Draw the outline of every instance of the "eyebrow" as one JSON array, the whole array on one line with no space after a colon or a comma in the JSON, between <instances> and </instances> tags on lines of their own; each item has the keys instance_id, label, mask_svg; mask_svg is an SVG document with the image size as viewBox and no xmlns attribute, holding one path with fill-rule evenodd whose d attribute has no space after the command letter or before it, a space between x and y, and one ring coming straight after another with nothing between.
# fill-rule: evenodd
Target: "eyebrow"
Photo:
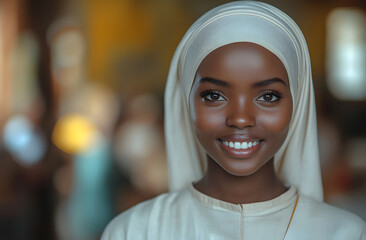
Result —
<instances>
[{"instance_id":1,"label":"eyebrow","mask_svg":"<svg viewBox=\"0 0 366 240\"><path fill-rule=\"evenodd\" d=\"M230 87L230 84L225 81L217 79L206 77L202 78L201 77L200 82L201 84L205 82L207 82L217 85L226 87Z\"/></svg>"},{"instance_id":2,"label":"eyebrow","mask_svg":"<svg viewBox=\"0 0 366 240\"><path fill-rule=\"evenodd\" d=\"M287 87L287 83L283 80L279 78L276 77L274 78L269 79L254 83L253 86L254 87L261 87L270 85L274 83L281 83Z\"/></svg>"},{"instance_id":3,"label":"eyebrow","mask_svg":"<svg viewBox=\"0 0 366 240\"><path fill-rule=\"evenodd\" d=\"M281 83L287 87L288 86L286 82L283 80L279 78L276 77L274 78L269 79L254 83L253 86L254 87L261 87L270 85L274 83ZM213 78L207 77L205 77L200 79L200 84L207 82L217 85L226 87L230 87L231 85L225 81Z\"/></svg>"}]
</instances>

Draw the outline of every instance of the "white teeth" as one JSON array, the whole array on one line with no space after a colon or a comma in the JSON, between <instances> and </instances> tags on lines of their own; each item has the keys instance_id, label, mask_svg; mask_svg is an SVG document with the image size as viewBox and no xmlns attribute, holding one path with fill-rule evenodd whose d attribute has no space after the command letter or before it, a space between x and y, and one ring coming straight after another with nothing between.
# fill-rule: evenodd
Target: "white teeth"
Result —
<instances>
[{"instance_id":1,"label":"white teeth","mask_svg":"<svg viewBox=\"0 0 366 240\"><path fill-rule=\"evenodd\" d=\"M257 145L258 143L259 145L259 141L247 142L233 142L223 141L223 143L225 146L229 146L230 148L239 149L245 149L252 148L252 147Z\"/></svg>"}]
</instances>

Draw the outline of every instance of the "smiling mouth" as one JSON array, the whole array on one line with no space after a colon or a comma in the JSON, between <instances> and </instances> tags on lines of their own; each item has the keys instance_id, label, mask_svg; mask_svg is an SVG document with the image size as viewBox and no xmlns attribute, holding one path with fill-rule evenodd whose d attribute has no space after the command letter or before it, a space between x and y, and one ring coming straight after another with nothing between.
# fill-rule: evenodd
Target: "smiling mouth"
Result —
<instances>
[{"instance_id":1,"label":"smiling mouth","mask_svg":"<svg viewBox=\"0 0 366 240\"><path fill-rule=\"evenodd\" d=\"M222 144L230 148L238 150L241 149L247 149L251 148L255 146L260 142L259 140L246 142L247 141L242 142L234 141L236 142L221 140Z\"/></svg>"},{"instance_id":2,"label":"smiling mouth","mask_svg":"<svg viewBox=\"0 0 366 240\"><path fill-rule=\"evenodd\" d=\"M231 156L235 158L248 158L252 156L259 148L260 147L263 140L240 141L230 141L226 140L218 139L222 148Z\"/></svg>"}]
</instances>

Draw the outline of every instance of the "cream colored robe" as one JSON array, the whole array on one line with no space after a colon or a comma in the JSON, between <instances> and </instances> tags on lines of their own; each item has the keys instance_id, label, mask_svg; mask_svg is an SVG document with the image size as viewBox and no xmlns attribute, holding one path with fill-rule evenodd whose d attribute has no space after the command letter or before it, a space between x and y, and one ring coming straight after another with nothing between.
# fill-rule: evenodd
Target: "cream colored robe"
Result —
<instances>
[{"instance_id":1,"label":"cream colored robe","mask_svg":"<svg viewBox=\"0 0 366 240\"><path fill-rule=\"evenodd\" d=\"M116 217L107 227L101 240L181 240L225 240L232 239L239 240L243 239L254 240L260 240L264 239L279 240L283 239L296 202L297 194L295 188L291 188L285 193L273 200L249 204L233 204L214 199L199 192L191 186L183 190L161 195L151 200L141 203ZM319 201L313 200L305 196L299 196L299 200L287 233L285 239L290 240L300 240L305 239L318 240L357 240L366 239L366 224L358 216Z\"/></svg>"}]
</instances>

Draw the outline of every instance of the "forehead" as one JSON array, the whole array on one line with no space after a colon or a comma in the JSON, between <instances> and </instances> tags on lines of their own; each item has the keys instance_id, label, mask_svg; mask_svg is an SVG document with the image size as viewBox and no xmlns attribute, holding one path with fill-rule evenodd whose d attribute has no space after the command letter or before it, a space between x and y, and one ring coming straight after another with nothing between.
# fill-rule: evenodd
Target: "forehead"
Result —
<instances>
[{"instance_id":1,"label":"forehead","mask_svg":"<svg viewBox=\"0 0 366 240\"><path fill-rule=\"evenodd\" d=\"M216 49L204 58L196 72L202 77L216 77L225 80L229 78L237 76L250 78L260 80L276 77L283 79L288 83L288 75L285 67L279 58L274 54L265 48L257 44L246 42L239 42L226 45Z\"/></svg>"}]
</instances>

